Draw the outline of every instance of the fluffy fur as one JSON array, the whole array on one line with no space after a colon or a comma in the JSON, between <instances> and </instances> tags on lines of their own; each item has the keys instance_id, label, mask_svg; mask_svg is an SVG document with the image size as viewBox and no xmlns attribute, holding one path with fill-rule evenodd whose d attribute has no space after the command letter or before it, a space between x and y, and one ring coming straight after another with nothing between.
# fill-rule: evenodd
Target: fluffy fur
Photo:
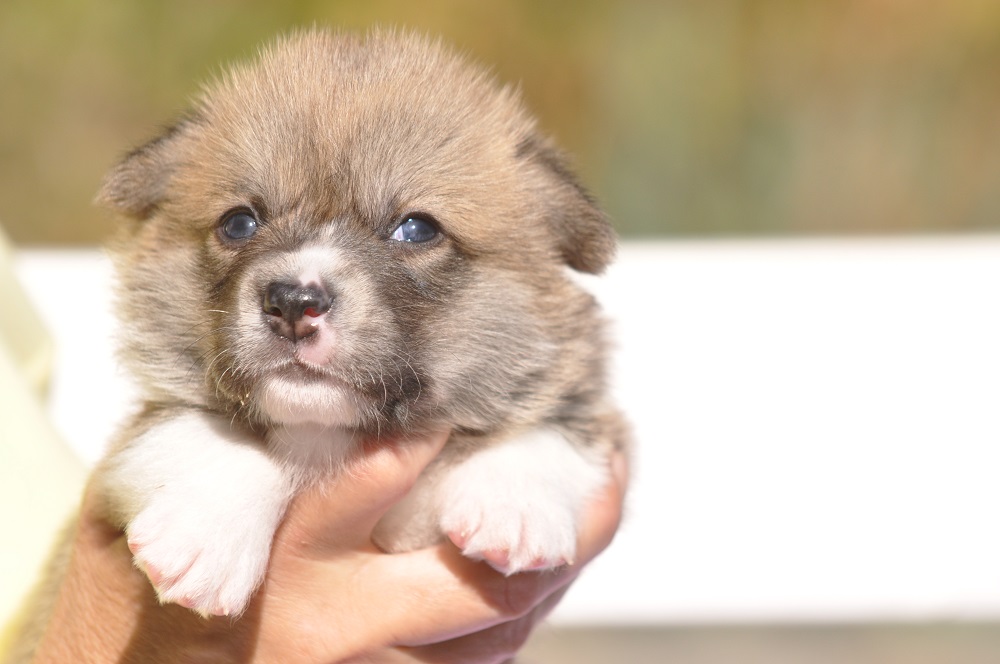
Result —
<instances>
[{"instance_id":1,"label":"fluffy fur","mask_svg":"<svg viewBox=\"0 0 1000 664\"><path fill-rule=\"evenodd\" d=\"M98 198L131 219L115 247L125 359L145 390L145 408L125 429L96 473L112 518L126 530L132 551L163 599L209 614L239 614L264 576L272 536L290 498L307 483L335 472L362 440L406 436L450 426L452 438L407 499L387 515L376 532L378 544L391 552L426 545L445 536L507 573L557 566L572 561L578 517L589 495L605 481L609 450L626 445L621 420L606 395L604 331L598 307L566 269L599 273L613 257L615 242L609 223L523 108L517 94L439 44L408 34L375 32L363 37L313 30L280 40L206 89L191 111L160 137L134 151L109 173ZM320 289L330 307L295 320L267 307L274 283ZM402 241L397 228L415 217L436 231L430 240ZM229 237L226 222L242 212L257 222L253 235Z\"/></svg>"}]
</instances>

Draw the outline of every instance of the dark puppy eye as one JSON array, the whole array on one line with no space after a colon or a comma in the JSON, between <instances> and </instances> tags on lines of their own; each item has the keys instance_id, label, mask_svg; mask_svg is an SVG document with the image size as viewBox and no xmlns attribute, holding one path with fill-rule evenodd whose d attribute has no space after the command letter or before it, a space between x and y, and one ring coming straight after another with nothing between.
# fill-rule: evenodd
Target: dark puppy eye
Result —
<instances>
[{"instance_id":1,"label":"dark puppy eye","mask_svg":"<svg viewBox=\"0 0 1000 664\"><path fill-rule=\"evenodd\" d=\"M228 241L239 242L247 240L253 236L257 231L258 227L258 221L250 211L242 209L232 211L223 217L220 227L220 232L223 238Z\"/></svg>"},{"instance_id":2,"label":"dark puppy eye","mask_svg":"<svg viewBox=\"0 0 1000 664\"><path fill-rule=\"evenodd\" d=\"M436 238L439 233L437 226L431 221L423 217L415 215L410 215L396 228L390 237L393 240L402 242L421 243L427 242Z\"/></svg>"}]
</instances>

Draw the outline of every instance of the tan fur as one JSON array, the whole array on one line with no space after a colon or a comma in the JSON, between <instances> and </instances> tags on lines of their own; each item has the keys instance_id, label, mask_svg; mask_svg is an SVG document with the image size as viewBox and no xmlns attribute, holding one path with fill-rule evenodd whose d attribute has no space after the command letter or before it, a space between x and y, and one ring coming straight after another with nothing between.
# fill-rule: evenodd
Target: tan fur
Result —
<instances>
[{"instance_id":1,"label":"tan fur","mask_svg":"<svg viewBox=\"0 0 1000 664\"><path fill-rule=\"evenodd\" d=\"M162 136L131 153L107 177L98 199L131 219L113 249L120 280L118 307L123 325L124 358L145 389L147 412L122 433L102 471L156 418L187 408L221 413L261 446L274 428L287 424L261 399L261 385L284 357L254 316L236 313L257 307L267 280L288 273L288 253L316 244L336 258L325 277L335 291L337 352L321 372L352 390L329 400L356 435L382 436L451 426L456 433L429 476L491 442L544 426L557 431L595 460L626 444L621 419L606 397L604 327L595 301L569 278L567 267L597 274L612 260L616 240L605 217L569 171L561 154L538 130L513 89L498 87L485 72L438 44L416 35L375 31L363 37L312 30L280 39L250 64L239 66L208 87L193 109ZM440 537L433 524L412 513L398 519L379 539L387 549L412 548ZM443 235L430 246L404 246L387 240L395 225L412 211L432 215ZM263 220L258 234L239 248L221 242L218 229L228 210L250 208Z\"/></svg>"}]
</instances>

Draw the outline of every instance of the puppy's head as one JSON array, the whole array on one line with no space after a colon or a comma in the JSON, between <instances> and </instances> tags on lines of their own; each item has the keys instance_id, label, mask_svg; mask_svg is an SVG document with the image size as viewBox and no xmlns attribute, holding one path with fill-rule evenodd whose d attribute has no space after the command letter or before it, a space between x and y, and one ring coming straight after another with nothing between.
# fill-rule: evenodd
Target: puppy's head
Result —
<instances>
[{"instance_id":1,"label":"puppy's head","mask_svg":"<svg viewBox=\"0 0 1000 664\"><path fill-rule=\"evenodd\" d=\"M163 135L128 155L107 177L98 198L132 219L117 251L127 355L153 395L218 408L264 423L316 422L375 431L441 418L459 427L487 428L541 398L555 398L572 378L563 367L568 352L586 352L592 305L570 283L564 267L598 273L612 257L615 239L605 218L566 168L560 154L542 137L514 94L439 45L413 35L374 33L363 38L312 31L277 41L252 64L236 68L207 89L191 111Z\"/></svg>"}]
</instances>

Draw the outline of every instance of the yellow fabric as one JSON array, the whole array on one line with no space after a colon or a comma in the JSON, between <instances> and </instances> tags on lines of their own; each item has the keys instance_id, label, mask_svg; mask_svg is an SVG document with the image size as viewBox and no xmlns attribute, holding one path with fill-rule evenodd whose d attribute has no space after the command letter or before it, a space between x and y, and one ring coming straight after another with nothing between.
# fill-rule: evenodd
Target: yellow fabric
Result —
<instances>
[{"instance_id":1,"label":"yellow fabric","mask_svg":"<svg viewBox=\"0 0 1000 664\"><path fill-rule=\"evenodd\" d=\"M0 315L0 346L5 347L15 363L30 384L38 393L42 393L50 374L53 352L51 339L28 299L20 287L13 270L13 249L0 228L0 294L3 298L4 305Z\"/></svg>"},{"instance_id":2,"label":"yellow fabric","mask_svg":"<svg viewBox=\"0 0 1000 664\"><path fill-rule=\"evenodd\" d=\"M51 355L49 342L14 277L9 247L0 247L0 296L6 304L0 320L0 626L9 624L22 600L37 578L56 536L70 514L78 505L86 477L86 468L61 439L49 423L39 400L39 393L45 382ZM5 629L0 644L1 656L11 636Z\"/></svg>"}]
</instances>

